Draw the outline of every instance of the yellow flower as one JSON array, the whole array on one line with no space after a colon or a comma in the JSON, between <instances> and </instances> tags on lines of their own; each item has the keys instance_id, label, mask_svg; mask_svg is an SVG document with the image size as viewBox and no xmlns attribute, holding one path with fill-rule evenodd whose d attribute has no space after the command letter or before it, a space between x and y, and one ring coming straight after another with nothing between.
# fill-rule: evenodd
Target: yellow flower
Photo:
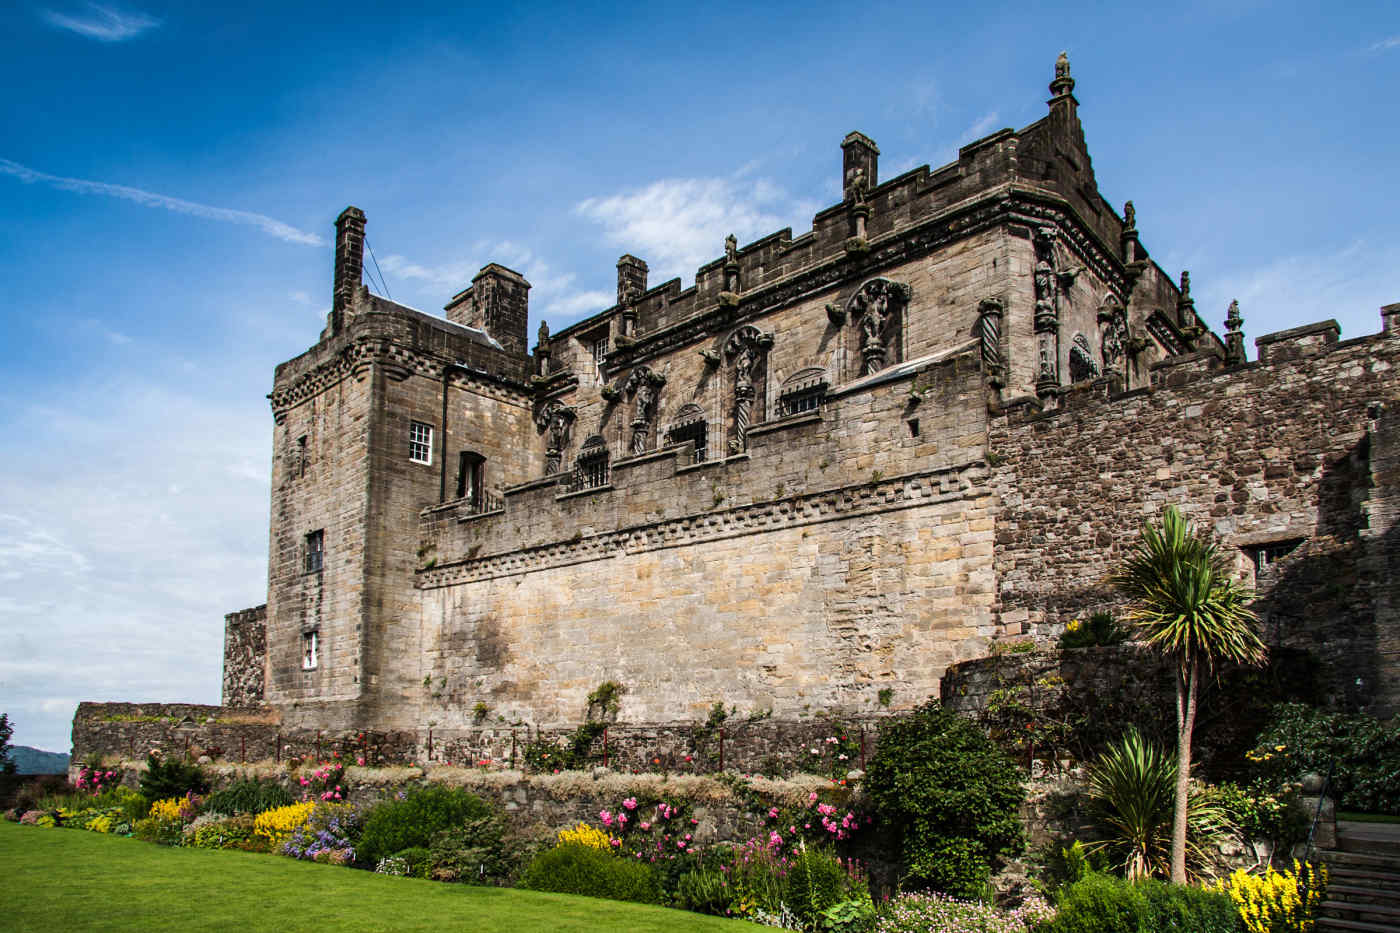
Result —
<instances>
[{"instance_id":1,"label":"yellow flower","mask_svg":"<svg viewBox=\"0 0 1400 933\"><path fill-rule=\"evenodd\" d=\"M606 833L586 823L580 822L577 826L559 831L558 836L558 844L578 844L605 851L612 851L611 837Z\"/></svg>"},{"instance_id":2,"label":"yellow flower","mask_svg":"<svg viewBox=\"0 0 1400 933\"><path fill-rule=\"evenodd\" d=\"M269 810L257 816L254 821L254 834L267 840L274 845L284 841L298 828L306 822L315 806L313 802L307 801Z\"/></svg>"}]
</instances>

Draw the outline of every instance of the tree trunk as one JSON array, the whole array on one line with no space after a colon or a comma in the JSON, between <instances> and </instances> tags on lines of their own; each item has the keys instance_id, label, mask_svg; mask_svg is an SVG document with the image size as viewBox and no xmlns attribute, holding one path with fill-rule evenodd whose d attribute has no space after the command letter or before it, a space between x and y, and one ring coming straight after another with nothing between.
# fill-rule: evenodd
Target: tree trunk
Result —
<instances>
[{"instance_id":1,"label":"tree trunk","mask_svg":"<svg viewBox=\"0 0 1400 933\"><path fill-rule=\"evenodd\" d=\"M1176 884L1187 883L1185 862L1192 735L1196 716L1198 673L1197 663L1192 659L1186 662L1185 669L1178 672L1177 683L1177 715L1178 729L1176 786L1171 851L1171 881Z\"/></svg>"}]
</instances>

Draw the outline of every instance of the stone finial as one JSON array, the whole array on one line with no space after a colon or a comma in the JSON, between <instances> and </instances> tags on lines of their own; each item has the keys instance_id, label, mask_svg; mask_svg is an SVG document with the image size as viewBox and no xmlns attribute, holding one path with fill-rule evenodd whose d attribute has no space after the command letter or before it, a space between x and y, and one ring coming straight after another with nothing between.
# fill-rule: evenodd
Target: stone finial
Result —
<instances>
[{"instance_id":1,"label":"stone finial","mask_svg":"<svg viewBox=\"0 0 1400 933\"><path fill-rule=\"evenodd\" d=\"M548 349L550 340L550 333L547 321L542 320L539 327L537 338L537 345Z\"/></svg>"},{"instance_id":2,"label":"stone finial","mask_svg":"<svg viewBox=\"0 0 1400 933\"><path fill-rule=\"evenodd\" d=\"M1136 230L1136 216L1133 201L1129 200L1125 202L1123 211L1124 219L1123 228L1125 232Z\"/></svg>"},{"instance_id":3,"label":"stone finial","mask_svg":"<svg viewBox=\"0 0 1400 933\"><path fill-rule=\"evenodd\" d=\"M540 324L535 352L537 364L537 375L543 377L549 375L551 353L550 335L547 323L542 320Z\"/></svg>"},{"instance_id":4,"label":"stone finial","mask_svg":"<svg viewBox=\"0 0 1400 933\"><path fill-rule=\"evenodd\" d=\"M1227 316L1224 323L1227 331L1225 338L1226 349L1225 356L1226 365L1236 365L1246 362L1244 336L1241 329L1243 321L1237 300L1232 300L1227 310Z\"/></svg>"},{"instance_id":5,"label":"stone finial","mask_svg":"<svg viewBox=\"0 0 1400 933\"><path fill-rule=\"evenodd\" d=\"M1055 98L1067 97L1071 95L1076 83L1070 74L1070 65L1066 51L1061 51L1055 62L1055 79L1050 83L1049 88Z\"/></svg>"},{"instance_id":6,"label":"stone finial","mask_svg":"<svg viewBox=\"0 0 1400 933\"><path fill-rule=\"evenodd\" d=\"M1183 270L1180 277L1179 292L1180 290L1180 300L1184 302L1192 300L1190 294L1190 275L1189 270Z\"/></svg>"},{"instance_id":7,"label":"stone finial","mask_svg":"<svg viewBox=\"0 0 1400 933\"><path fill-rule=\"evenodd\" d=\"M737 239L735 235L731 233L725 237L725 258L727 263L733 263L737 262Z\"/></svg>"},{"instance_id":8,"label":"stone finial","mask_svg":"<svg viewBox=\"0 0 1400 933\"><path fill-rule=\"evenodd\" d=\"M1194 301L1191 296L1190 271L1183 270L1180 277L1179 296L1177 306L1179 327L1185 332L1189 339L1194 339L1197 323Z\"/></svg>"},{"instance_id":9,"label":"stone finial","mask_svg":"<svg viewBox=\"0 0 1400 933\"><path fill-rule=\"evenodd\" d=\"M843 151L843 199L851 203L862 203L865 196L878 185L878 162L879 150L873 140L859 132L850 132L840 145Z\"/></svg>"},{"instance_id":10,"label":"stone finial","mask_svg":"<svg viewBox=\"0 0 1400 933\"><path fill-rule=\"evenodd\" d=\"M725 261L723 271L723 283L721 303L731 305L737 304L737 297L740 290L740 267L737 257L737 238L732 233L725 238Z\"/></svg>"}]
</instances>

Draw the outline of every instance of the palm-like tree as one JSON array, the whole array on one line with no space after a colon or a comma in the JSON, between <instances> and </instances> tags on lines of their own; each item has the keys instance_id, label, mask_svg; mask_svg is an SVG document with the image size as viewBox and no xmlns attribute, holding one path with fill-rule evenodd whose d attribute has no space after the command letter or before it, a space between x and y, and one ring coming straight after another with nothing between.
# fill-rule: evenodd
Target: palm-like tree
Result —
<instances>
[{"instance_id":1,"label":"palm-like tree","mask_svg":"<svg viewBox=\"0 0 1400 933\"><path fill-rule=\"evenodd\" d=\"M1122 568L1114 576L1114 581L1130 598L1127 619L1136 626L1142 638L1176 665L1177 765L1171 848L1171 881L1186 883L1186 841L1192 733L1195 725L1198 690L1202 676L1210 676L1216 663L1261 664L1267 651L1253 628L1256 618L1246 604L1253 595L1230 576L1225 556L1211 540L1196 531L1173 506L1165 507L1160 524L1145 522L1139 539Z\"/></svg>"}]
</instances>

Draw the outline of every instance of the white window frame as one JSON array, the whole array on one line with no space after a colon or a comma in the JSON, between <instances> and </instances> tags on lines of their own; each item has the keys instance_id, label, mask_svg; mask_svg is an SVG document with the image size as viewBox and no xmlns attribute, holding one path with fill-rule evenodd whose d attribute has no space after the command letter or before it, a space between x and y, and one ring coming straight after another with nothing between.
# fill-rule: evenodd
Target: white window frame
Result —
<instances>
[{"instance_id":1,"label":"white window frame","mask_svg":"<svg viewBox=\"0 0 1400 933\"><path fill-rule=\"evenodd\" d=\"M411 421L409 436L409 458L411 462L427 465L432 465L432 453L434 429L432 425L424 422L416 421Z\"/></svg>"},{"instance_id":2,"label":"white window frame","mask_svg":"<svg viewBox=\"0 0 1400 933\"><path fill-rule=\"evenodd\" d=\"M307 671L314 670L318 667L319 641L319 630L312 630L302 633L302 669Z\"/></svg>"}]
</instances>

